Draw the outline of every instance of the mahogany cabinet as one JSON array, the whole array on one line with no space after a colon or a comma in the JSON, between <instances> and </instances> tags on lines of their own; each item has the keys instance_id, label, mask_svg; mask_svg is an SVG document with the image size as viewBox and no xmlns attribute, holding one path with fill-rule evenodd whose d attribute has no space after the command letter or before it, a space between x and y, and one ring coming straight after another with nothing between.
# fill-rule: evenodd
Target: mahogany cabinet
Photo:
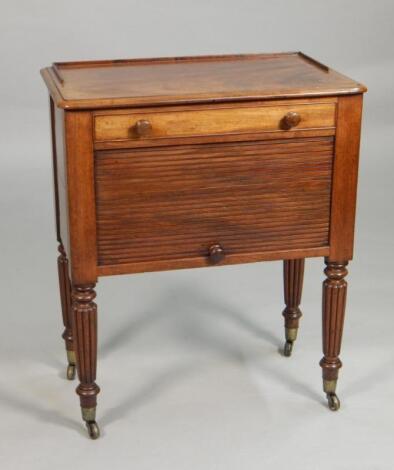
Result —
<instances>
[{"instance_id":1,"label":"mahogany cabinet","mask_svg":"<svg viewBox=\"0 0 394 470\"><path fill-rule=\"evenodd\" d=\"M352 258L362 101L365 87L301 53L290 53L57 63L41 71L50 95L57 236L59 248L58 266L69 379L74 379L76 366L80 383L77 388L83 416L92 439L98 437L99 429L95 420L96 407L97 317L95 286L99 276L274 260L284 260L284 286L285 356L290 356L298 328L305 257L325 257L325 278L323 285L323 385L330 409L337 410L340 404L335 391L340 363L339 356L345 309L347 264Z\"/></svg>"}]
</instances>

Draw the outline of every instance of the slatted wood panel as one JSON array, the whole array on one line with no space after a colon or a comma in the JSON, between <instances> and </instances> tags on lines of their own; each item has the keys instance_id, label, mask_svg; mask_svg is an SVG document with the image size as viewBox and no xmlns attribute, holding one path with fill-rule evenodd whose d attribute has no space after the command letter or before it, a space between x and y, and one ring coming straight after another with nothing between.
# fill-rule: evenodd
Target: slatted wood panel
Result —
<instances>
[{"instance_id":1,"label":"slatted wood panel","mask_svg":"<svg viewBox=\"0 0 394 470\"><path fill-rule=\"evenodd\" d=\"M246 253L320 247L328 246L331 184L333 155L333 137L281 140L266 142L218 144L110 151L96 151L95 158L98 252L98 265L111 265L158 260L171 260L192 257L207 257L209 246L218 242L227 254Z\"/></svg>"}]
</instances>

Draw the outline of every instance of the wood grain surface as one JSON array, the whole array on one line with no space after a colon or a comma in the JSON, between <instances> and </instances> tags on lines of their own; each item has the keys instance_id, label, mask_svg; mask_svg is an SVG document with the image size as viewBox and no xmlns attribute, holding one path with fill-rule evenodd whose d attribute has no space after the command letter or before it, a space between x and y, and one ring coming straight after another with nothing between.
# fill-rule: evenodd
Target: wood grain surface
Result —
<instances>
[{"instance_id":1,"label":"wood grain surface","mask_svg":"<svg viewBox=\"0 0 394 470\"><path fill-rule=\"evenodd\" d=\"M91 113L84 111L80 112L65 112L65 133L66 139L65 146L67 154L66 166L67 170L67 212L70 240L70 253L67 253L70 261L70 276L73 284L83 285L96 282L97 276L96 221L94 186L93 126Z\"/></svg>"},{"instance_id":2,"label":"wood grain surface","mask_svg":"<svg viewBox=\"0 0 394 470\"><path fill-rule=\"evenodd\" d=\"M303 286L305 259L295 259L293 260L285 260L283 264L284 296L284 300L286 306L282 314L283 314L285 321L285 328L299 328L299 319L301 318L302 314L300 307Z\"/></svg>"},{"instance_id":3,"label":"wood grain surface","mask_svg":"<svg viewBox=\"0 0 394 470\"><path fill-rule=\"evenodd\" d=\"M328 246L330 202L333 151L333 138L320 138L240 144L216 144L153 149L138 149L126 151L95 152L95 166L98 264L108 265L196 258L207 259L209 247L219 242L227 255L298 249L308 249Z\"/></svg>"},{"instance_id":4,"label":"wood grain surface","mask_svg":"<svg viewBox=\"0 0 394 470\"><path fill-rule=\"evenodd\" d=\"M99 437L94 418L99 387L96 383L97 346L97 312L95 286L98 276L276 260L284 260L284 281L286 341L285 355L295 339L301 313L300 306L305 257L324 256L327 264L323 286L323 385L332 411L340 407L334 391L341 362L339 357L345 313L347 261L352 258L361 120L363 86L302 53L288 53L55 63L41 72L50 94L56 225L60 252L58 267L66 345L70 358L75 350L79 381L77 391L91 438Z\"/></svg>"},{"instance_id":5,"label":"wood grain surface","mask_svg":"<svg viewBox=\"0 0 394 470\"><path fill-rule=\"evenodd\" d=\"M325 66L301 53L293 53L187 57L152 59L79 62L57 63L42 70L42 75L57 106L69 109L90 109L159 104L211 102L307 96L322 96L365 92L364 86Z\"/></svg>"},{"instance_id":6,"label":"wood grain surface","mask_svg":"<svg viewBox=\"0 0 394 470\"><path fill-rule=\"evenodd\" d=\"M341 347L346 305L347 289L347 283L345 278L348 273L347 268L348 261L334 262L326 261L327 266L324 272L327 277L323 284L322 314L323 348L324 355L320 363L323 373L323 380L336 380L338 377L338 370L342 367L342 363L339 357Z\"/></svg>"},{"instance_id":7,"label":"wood grain surface","mask_svg":"<svg viewBox=\"0 0 394 470\"><path fill-rule=\"evenodd\" d=\"M356 208L359 156L361 125L362 106L363 100L362 94L353 96L341 97L338 103L338 126L335 143L335 160L333 176L333 186L331 216L330 247L330 261L352 260L353 256L354 235Z\"/></svg>"},{"instance_id":8,"label":"wood grain surface","mask_svg":"<svg viewBox=\"0 0 394 470\"><path fill-rule=\"evenodd\" d=\"M307 105L278 105L266 106L234 107L198 110L191 109L182 111L168 111L162 110L154 112L136 113L113 115L99 115L95 117L95 141L120 140L148 140L166 138L191 137L213 135L251 133L288 130L292 129L301 130L319 128L330 128L335 126L335 111L336 107L334 103L318 103ZM285 125L285 118L290 113L297 113L301 121L293 127ZM149 123L151 127L143 136L139 135L137 126L139 122Z\"/></svg>"}]
</instances>

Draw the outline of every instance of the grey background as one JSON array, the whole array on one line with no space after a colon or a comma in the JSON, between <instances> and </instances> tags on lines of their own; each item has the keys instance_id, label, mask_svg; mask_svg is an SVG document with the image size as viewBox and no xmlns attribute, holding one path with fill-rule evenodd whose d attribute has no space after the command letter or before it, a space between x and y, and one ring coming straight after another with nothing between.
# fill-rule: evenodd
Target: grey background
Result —
<instances>
[{"instance_id":1,"label":"grey background","mask_svg":"<svg viewBox=\"0 0 394 470\"><path fill-rule=\"evenodd\" d=\"M0 289L1 307L0 352L0 469L102 468L239 470L244 469L391 469L394 413L393 276L393 154L391 145L394 120L393 1L369 1L229 1L94 1L2 0L0 22L0 133L1 141L0 204ZM321 259L308 260L304 289L302 326L292 359L285 359L277 352L283 340L281 263L264 263L213 269L146 274L101 279L97 287L100 319L98 383L102 386L98 414L103 436L97 443L89 440L81 422L74 385L63 378L65 361L57 282L47 94L38 69L58 60L278 51L301 50L369 86L365 100L355 258L350 266L348 307L342 355L344 364L338 389L343 408L336 414L328 411L321 388L319 361L321 354L320 298L323 263Z\"/></svg>"}]
</instances>

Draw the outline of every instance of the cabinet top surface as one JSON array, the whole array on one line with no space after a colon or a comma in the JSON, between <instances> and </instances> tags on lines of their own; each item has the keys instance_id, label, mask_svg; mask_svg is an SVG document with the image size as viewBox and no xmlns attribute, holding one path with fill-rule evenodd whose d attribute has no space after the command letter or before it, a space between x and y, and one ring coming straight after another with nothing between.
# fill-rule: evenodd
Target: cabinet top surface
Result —
<instances>
[{"instance_id":1,"label":"cabinet top surface","mask_svg":"<svg viewBox=\"0 0 394 470\"><path fill-rule=\"evenodd\" d=\"M306 97L361 93L366 91L365 86L335 71L300 52L288 53L191 57L75 62L59 62L40 71L57 106L68 109L87 109L150 105L200 103L298 97Z\"/></svg>"}]
</instances>

